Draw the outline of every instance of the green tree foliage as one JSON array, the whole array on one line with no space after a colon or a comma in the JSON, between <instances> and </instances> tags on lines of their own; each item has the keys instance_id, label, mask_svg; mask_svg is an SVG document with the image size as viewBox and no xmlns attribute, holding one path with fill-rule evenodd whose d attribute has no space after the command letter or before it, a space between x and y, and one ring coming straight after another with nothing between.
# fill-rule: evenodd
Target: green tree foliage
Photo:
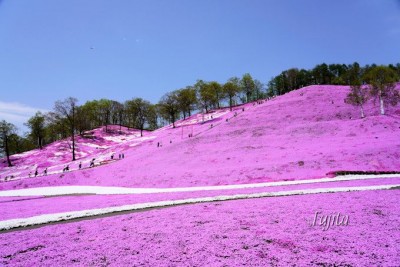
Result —
<instances>
[{"instance_id":1,"label":"green tree foliage","mask_svg":"<svg viewBox=\"0 0 400 267\"><path fill-rule=\"evenodd\" d=\"M20 136L16 133L14 133L10 135L9 141L9 147L10 155L12 155L18 153L22 153L26 151L31 150L35 148L35 145L31 142L31 138L28 136Z\"/></svg>"},{"instance_id":2,"label":"green tree foliage","mask_svg":"<svg viewBox=\"0 0 400 267\"><path fill-rule=\"evenodd\" d=\"M275 78L271 78L267 84L267 95L268 97L272 97L278 95L278 92L276 84L276 76Z\"/></svg>"},{"instance_id":3,"label":"green tree foliage","mask_svg":"<svg viewBox=\"0 0 400 267\"><path fill-rule=\"evenodd\" d=\"M154 130L158 128L158 116L157 105L150 105L148 111L147 115L147 119L148 129L150 130Z\"/></svg>"},{"instance_id":4,"label":"green tree foliage","mask_svg":"<svg viewBox=\"0 0 400 267\"><path fill-rule=\"evenodd\" d=\"M0 121L0 148L2 152L6 155L7 162L9 167L13 166L11 161L10 158L11 153L10 150L11 136L16 134L16 127L12 124L5 121L6 120L1 120L3 121Z\"/></svg>"},{"instance_id":5,"label":"green tree foliage","mask_svg":"<svg viewBox=\"0 0 400 267\"><path fill-rule=\"evenodd\" d=\"M400 101L400 97L399 93L395 88L396 83L399 78L394 70L389 67L385 66L378 66L370 68L365 74L364 77L365 81L369 84L371 94L374 98L379 100L380 106L380 114L383 115L385 114L385 103L388 103L394 106Z\"/></svg>"},{"instance_id":6,"label":"green tree foliage","mask_svg":"<svg viewBox=\"0 0 400 267\"><path fill-rule=\"evenodd\" d=\"M84 131L102 126L105 126L106 133L108 130L108 125L110 124L119 125L121 130L122 125L126 123L127 117L126 119L125 109L124 105L117 101L106 99L102 99L98 100L88 101L77 109L77 113L79 114L78 129L81 135Z\"/></svg>"},{"instance_id":7,"label":"green tree foliage","mask_svg":"<svg viewBox=\"0 0 400 267\"><path fill-rule=\"evenodd\" d=\"M180 110L183 114L183 118L186 119L186 116L191 116L192 111L194 110L197 103L196 93L196 89L195 88L191 86L187 86L186 88L178 90L177 92L177 96Z\"/></svg>"},{"instance_id":8,"label":"green tree foliage","mask_svg":"<svg viewBox=\"0 0 400 267\"><path fill-rule=\"evenodd\" d=\"M212 81L207 84L208 88L209 86L210 93L211 91L213 95L212 100L213 98L213 102L212 104L214 108L220 108L220 103L224 98L224 92L222 88L222 85L215 81Z\"/></svg>"},{"instance_id":9,"label":"green tree foliage","mask_svg":"<svg viewBox=\"0 0 400 267\"><path fill-rule=\"evenodd\" d=\"M244 74L241 80L241 87L246 97L246 102L250 102L255 90L255 83L252 77L249 73L245 73L247 74Z\"/></svg>"},{"instance_id":10,"label":"green tree foliage","mask_svg":"<svg viewBox=\"0 0 400 267\"><path fill-rule=\"evenodd\" d=\"M309 85L324 84L347 85L351 85L350 76L350 70L354 65L336 64L332 64L328 65L324 63L315 66L312 70L299 69L294 68L282 71L281 73L270 80L267 85L267 96L281 95L286 93ZM360 67L360 73L363 75L373 68L378 67L374 64ZM400 74L400 63L395 65L388 65L392 70Z\"/></svg>"},{"instance_id":11,"label":"green tree foliage","mask_svg":"<svg viewBox=\"0 0 400 267\"><path fill-rule=\"evenodd\" d=\"M110 109L111 113L109 123L113 125L118 125L119 123L119 115L118 113L120 109L121 105L122 104L117 101L113 100L111 100L111 105Z\"/></svg>"},{"instance_id":12,"label":"green tree foliage","mask_svg":"<svg viewBox=\"0 0 400 267\"><path fill-rule=\"evenodd\" d=\"M135 128L140 129L141 133L141 136L143 136L143 131L145 127L145 124L150 122L152 118L150 116L151 103L141 98L134 98L134 99L127 101L125 105L126 105L128 116L130 116L132 119L133 124Z\"/></svg>"},{"instance_id":13,"label":"green tree foliage","mask_svg":"<svg viewBox=\"0 0 400 267\"><path fill-rule=\"evenodd\" d=\"M236 77L231 77L223 86L223 90L224 94L228 99L230 109L232 112L232 106L233 106L236 95L240 92L240 79Z\"/></svg>"},{"instance_id":14,"label":"green tree foliage","mask_svg":"<svg viewBox=\"0 0 400 267\"><path fill-rule=\"evenodd\" d=\"M332 78L331 81L332 84L338 85L345 84L345 82L343 79L343 78L346 74L348 70L348 66L344 64L331 64L327 66L329 67L328 68Z\"/></svg>"},{"instance_id":15,"label":"green tree foliage","mask_svg":"<svg viewBox=\"0 0 400 267\"><path fill-rule=\"evenodd\" d=\"M400 63L397 63L396 65L396 69L397 77L400 77Z\"/></svg>"},{"instance_id":16,"label":"green tree foliage","mask_svg":"<svg viewBox=\"0 0 400 267\"><path fill-rule=\"evenodd\" d=\"M84 105L80 106L83 108L81 110L85 117L86 122L90 129L92 129L103 125L103 118L101 113L100 104L98 100L94 100L92 101L87 101Z\"/></svg>"},{"instance_id":17,"label":"green tree foliage","mask_svg":"<svg viewBox=\"0 0 400 267\"><path fill-rule=\"evenodd\" d=\"M69 127L67 121L64 117L60 117L56 112L49 112L45 114L46 123L45 134L45 136L49 139L45 142L48 143L53 142L60 139L67 138L69 135Z\"/></svg>"},{"instance_id":18,"label":"green tree foliage","mask_svg":"<svg viewBox=\"0 0 400 267\"><path fill-rule=\"evenodd\" d=\"M265 91L264 84L260 81L256 79L254 79L255 87L255 91L254 96L255 100L259 100L263 98L265 98L266 95L264 91Z\"/></svg>"},{"instance_id":19,"label":"green tree foliage","mask_svg":"<svg viewBox=\"0 0 400 267\"><path fill-rule=\"evenodd\" d=\"M356 106L360 107L361 114L361 118L365 117L363 106L368 100L369 99L369 95L368 88L363 87L361 78L362 76L361 69L358 63L354 63L348 71L347 76L350 86L351 90L346 99L345 100L346 103Z\"/></svg>"},{"instance_id":20,"label":"green tree foliage","mask_svg":"<svg viewBox=\"0 0 400 267\"><path fill-rule=\"evenodd\" d=\"M88 127L91 129L101 126L105 126L106 133L108 130L108 125L111 124L118 125L122 125L124 121L125 112L123 104L113 100L107 99L100 99L86 102L85 104L81 106L82 115L85 117L80 119L84 130Z\"/></svg>"},{"instance_id":21,"label":"green tree foliage","mask_svg":"<svg viewBox=\"0 0 400 267\"><path fill-rule=\"evenodd\" d=\"M294 89L297 89L311 84L312 79L312 75L311 72L304 69L300 69L300 71L298 72L297 83L298 81L296 88Z\"/></svg>"},{"instance_id":22,"label":"green tree foliage","mask_svg":"<svg viewBox=\"0 0 400 267\"><path fill-rule=\"evenodd\" d=\"M303 69L299 70L296 68L292 68L282 72L281 74L273 78L268 84L268 95L270 96L277 95L281 95L309 84L312 79L312 73L307 71Z\"/></svg>"},{"instance_id":23,"label":"green tree foliage","mask_svg":"<svg viewBox=\"0 0 400 267\"><path fill-rule=\"evenodd\" d=\"M316 84L338 84L351 86L351 91L345 101L350 104L361 107L361 117L364 117L363 106L371 95L380 101L381 113L385 112L384 108L386 104L396 105L400 100L399 92L394 88L400 74L400 64L391 64L386 67L373 64L361 67L356 63L351 65L339 64L322 64L316 65L312 70L293 68L283 71L268 82L266 91L262 82L255 79L248 73L244 74L241 79L234 77L222 85L215 81L207 82L199 80L193 85L165 94L156 106L140 98L135 98L122 104L114 100L104 99L89 101L78 107L76 98L69 98L63 101L57 101L53 112L49 112L45 114L38 113L29 120L26 125L31 129L30 136L40 149L43 144L69 137L72 139L72 148L73 160L75 160L75 139L73 135L77 132L82 135L86 131L102 126L108 131L108 124L119 125L121 130L122 125L138 128L142 131L147 128L153 130L167 121L175 125L176 120L182 115L184 119L197 109L207 113L214 108L220 108L227 102L231 110L239 98L242 103L260 99L269 96L281 95L305 86ZM20 152L32 147L32 143L25 137L21 137L12 132L7 137L8 153ZM3 134L2 145L5 150ZM365 83L369 83L368 87Z\"/></svg>"},{"instance_id":24,"label":"green tree foliage","mask_svg":"<svg viewBox=\"0 0 400 267\"><path fill-rule=\"evenodd\" d=\"M215 93L215 92L208 82L207 83L201 80L198 80L194 86L196 88L198 103L199 108L207 113L213 107L214 107L217 100Z\"/></svg>"},{"instance_id":25,"label":"green tree foliage","mask_svg":"<svg viewBox=\"0 0 400 267\"><path fill-rule=\"evenodd\" d=\"M117 119L118 123L120 127L120 132L122 127L122 126L124 123L125 118L126 116L126 112L125 108L123 104L118 102L115 102L115 104L114 113Z\"/></svg>"},{"instance_id":26,"label":"green tree foliage","mask_svg":"<svg viewBox=\"0 0 400 267\"><path fill-rule=\"evenodd\" d=\"M173 128L175 128L175 122L179 116L179 109L178 94L177 90L172 92L166 93L161 99L159 102L159 109L161 116L173 124Z\"/></svg>"},{"instance_id":27,"label":"green tree foliage","mask_svg":"<svg viewBox=\"0 0 400 267\"><path fill-rule=\"evenodd\" d=\"M312 71L312 73L315 84L332 84L332 80L334 76L330 71L328 65L324 63L323 64L317 65Z\"/></svg>"},{"instance_id":28,"label":"green tree foliage","mask_svg":"<svg viewBox=\"0 0 400 267\"><path fill-rule=\"evenodd\" d=\"M69 128L71 138L72 142L72 160L74 161L76 160L75 151L75 141L76 119L76 113L77 101L79 101L75 98L70 97L62 101L56 101L54 109L57 120L64 120L67 124Z\"/></svg>"},{"instance_id":29,"label":"green tree foliage","mask_svg":"<svg viewBox=\"0 0 400 267\"><path fill-rule=\"evenodd\" d=\"M112 110L112 101L108 99L101 99L97 102L98 114L100 115L101 121L101 125L104 125L105 127L106 132L108 132L108 124L109 124L111 120Z\"/></svg>"},{"instance_id":30,"label":"green tree foliage","mask_svg":"<svg viewBox=\"0 0 400 267\"><path fill-rule=\"evenodd\" d=\"M42 150L43 142L43 141L45 137L45 117L41 112L37 112L33 117L31 117L25 125L31 130L31 138L37 142L37 147Z\"/></svg>"},{"instance_id":31,"label":"green tree foliage","mask_svg":"<svg viewBox=\"0 0 400 267\"><path fill-rule=\"evenodd\" d=\"M296 89L299 85L298 80L299 70L296 68L292 68L286 71L284 76L285 78L287 91L291 91Z\"/></svg>"},{"instance_id":32,"label":"green tree foliage","mask_svg":"<svg viewBox=\"0 0 400 267\"><path fill-rule=\"evenodd\" d=\"M76 107L76 115L77 113L76 120L76 126L79 133L82 136L85 131L95 128L97 126L96 123L95 117L93 115L93 110L90 109L90 104L89 106L88 102L81 106Z\"/></svg>"}]
</instances>

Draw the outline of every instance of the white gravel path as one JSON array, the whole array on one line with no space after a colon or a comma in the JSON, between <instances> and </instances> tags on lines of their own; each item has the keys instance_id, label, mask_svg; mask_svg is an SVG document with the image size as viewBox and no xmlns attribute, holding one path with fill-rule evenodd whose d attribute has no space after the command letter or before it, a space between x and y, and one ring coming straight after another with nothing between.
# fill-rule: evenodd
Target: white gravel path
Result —
<instances>
[{"instance_id":1,"label":"white gravel path","mask_svg":"<svg viewBox=\"0 0 400 267\"><path fill-rule=\"evenodd\" d=\"M349 187L323 188L285 191L256 193L250 194L241 194L226 196L220 196L197 198L193 198L178 200L164 201L126 205L122 206L87 210L50 214L35 216L29 218L15 219L0 221L0 231L4 231L17 228L39 225L88 217L95 216L104 215L116 212L133 211L137 211L150 208L155 208L178 205L185 204L190 204L226 200L247 199L265 197L271 197L297 195L324 193L347 192L356 191L379 190L389 189L400 186L400 184L392 184L390 185L367 186Z\"/></svg>"},{"instance_id":2,"label":"white gravel path","mask_svg":"<svg viewBox=\"0 0 400 267\"><path fill-rule=\"evenodd\" d=\"M262 183L242 184L211 186L185 187L171 188L138 188L116 187L92 186L61 186L43 187L0 191L0 197L38 196L57 196L62 195L85 194L110 195L121 194L141 194L164 193L184 192L207 191L228 190L237 189L256 188L291 185L308 184L332 182L360 180L387 178L400 178L400 174L387 174L383 175L354 175L338 176L334 178L325 178L302 180L289 181L269 182Z\"/></svg>"}]
</instances>

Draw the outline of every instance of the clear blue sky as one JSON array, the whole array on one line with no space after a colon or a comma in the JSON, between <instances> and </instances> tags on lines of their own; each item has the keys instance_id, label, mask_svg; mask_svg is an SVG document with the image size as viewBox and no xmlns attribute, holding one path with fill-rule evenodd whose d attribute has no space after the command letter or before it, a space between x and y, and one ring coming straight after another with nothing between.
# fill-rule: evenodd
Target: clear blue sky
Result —
<instances>
[{"instance_id":1,"label":"clear blue sky","mask_svg":"<svg viewBox=\"0 0 400 267\"><path fill-rule=\"evenodd\" d=\"M165 92L192 85L197 79L212 80L224 82L231 76L240 76L247 72L265 83L273 76L290 67L310 68L319 63L350 63L357 61L361 64L387 64L400 62L400 0L340 0L332 1L310 0L157 0L63 0L0 0L0 119L7 119L19 126L36 109L51 110L55 101L71 96L78 98L80 105L88 100L104 98L122 101L135 97L141 97L156 103Z\"/></svg>"}]
</instances>

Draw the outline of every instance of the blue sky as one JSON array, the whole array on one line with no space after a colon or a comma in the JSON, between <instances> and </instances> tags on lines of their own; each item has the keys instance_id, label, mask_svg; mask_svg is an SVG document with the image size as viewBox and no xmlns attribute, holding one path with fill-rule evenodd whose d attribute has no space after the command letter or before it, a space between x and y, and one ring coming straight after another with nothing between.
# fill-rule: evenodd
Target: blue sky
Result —
<instances>
[{"instance_id":1,"label":"blue sky","mask_svg":"<svg viewBox=\"0 0 400 267\"><path fill-rule=\"evenodd\" d=\"M80 105L89 100L104 98L122 101L135 97L142 97L154 103L166 92L193 84L197 79L212 80L224 82L231 76L240 76L247 72L265 83L273 76L290 67L311 68L318 63L350 63L357 61L361 64L387 64L400 62L400 0L341 0L331 1L309 0L179 0L118 0L114 1L98 0L0 0L0 119L5 119L23 128L22 124L37 110L51 110L55 101L71 96L78 98Z\"/></svg>"}]
</instances>

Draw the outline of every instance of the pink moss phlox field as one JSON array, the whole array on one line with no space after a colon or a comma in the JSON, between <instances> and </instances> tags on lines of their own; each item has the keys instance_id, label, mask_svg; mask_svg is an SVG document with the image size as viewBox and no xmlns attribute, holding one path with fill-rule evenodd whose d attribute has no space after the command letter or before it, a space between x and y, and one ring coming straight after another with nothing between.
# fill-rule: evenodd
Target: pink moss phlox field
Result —
<instances>
[{"instance_id":1,"label":"pink moss phlox field","mask_svg":"<svg viewBox=\"0 0 400 267\"><path fill-rule=\"evenodd\" d=\"M384 178L382 179L374 179L336 182L295 185L243 189L227 190L167 193L127 195L96 195L45 197L0 197L0 219L4 220L20 218L25 218L43 214L48 214L101 208L121 206L131 204L146 203L169 200L176 200L192 198L208 197L224 195L249 194L253 193L285 191L306 189L344 187L365 186L397 184L400 184L400 178Z\"/></svg>"},{"instance_id":2,"label":"pink moss phlox field","mask_svg":"<svg viewBox=\"0 0 400 267\"><path fill-rule=\"evenodd\" d=\"M257 105L251 103L237 107L231 112L226 108L204 115L198 114L177 123L177 127L166 126L153 132L145 132L142 138L137 130L124 129L120 135L117 126L112 127L114 133L106 133L103 128L91 131L87 137L78 138L78 147L81 158L74 162L70 162L70 151L66 140L50 145L42 151L37 150L14 156L23 163L18 167L6 168L4 164L0 168L1 180L7 175L14 174L16 181L0 183L0 190L57 185L92 185L138 187L174 187L208 185L236 184L325 177L327 173L337 170L385 171L400 170L400 139L398 135L400 124L400 108L387 105L387 116L380 116L378 107L371 101L365 105L366 119L360 119L359 108L343 103L350 87L325 85L305 87ZM44 166L49 166L49 172L57 172L46 177L26 178L29 172L38 166L41 172ZM97 167L78 171L78 165L81 160L86 168L92 158L96 158ZM126 158L109 162L113 153L117 159L119 153L124 153ZM71 172L61 173L62 169L66 164L70 165Z\"/></svg>"},{"instance_id":3,"label":"pink moss phlox field","mask_svg":"<svg viewBox=\"0 0 400 267\"><path fill-rule=\"evenodd\" d=\"M267 198L187 205L69 223L46 226L41 228L1 234L0 243L0 264L16 266L68 266L72 265L119 266L255 266L341 266L396 266L400 261L399 245L400 241L400 207L398 203L400 190L379 190L373 191ZM325 232L320 226L311 226L316 211L328 214L339 213L350 216L349 226L334 226Z\"/></svg>"},{"instance_id":4,"label":"pink moss phlox field","mask_svg":"<svg viewBox=\"0 0 400 267\"><path fill-rule=\"evenodd\" d=\"M175 128L169 125L152 132L145 131L142 138L139 131L114 125L92 130L77 138L77 161L71 162L70 139L60 140L41 149L11 156L15 167L8 168L4 159L0 161L0 191L17 189L69 185L117 186L135 188L167 188L258 183L276 181L292 181L325 177L336 171L400 171L400 107L386 106L387 115L379 116L379 107L371 100L364 107L367 117L361 120L359 108L343 103L350 87L325 85L306 87L258 104L251 103L236 107L231 111L225 108L204 115L198 114L177 122ZM400 208L399 203L400 189L274 197L186 205L132 212L125 214L43 226L31 229L0 233L0 265L25 266L235 266L397 266L400 261ZM0 220L26 218L37 215L117 206L130 204L211 196L332 187L399 184L399 178L388 178L335 182L333 177L332 182L298 185L228 190L128 195L97 195L50 197L0 197ZM320 225L310 225L317 212L328 215L339 213L349 216L350 223L346 226L336 226L324 231ZM94 157L95 168L87 168ZM36 169L40 172L38 177L31 177ZM49 170L47 176L42 175L45 168ZM70 172L62 171L69 164ZM81 161L83 170L77 169Z\"/></svg>"}]
</instances>

